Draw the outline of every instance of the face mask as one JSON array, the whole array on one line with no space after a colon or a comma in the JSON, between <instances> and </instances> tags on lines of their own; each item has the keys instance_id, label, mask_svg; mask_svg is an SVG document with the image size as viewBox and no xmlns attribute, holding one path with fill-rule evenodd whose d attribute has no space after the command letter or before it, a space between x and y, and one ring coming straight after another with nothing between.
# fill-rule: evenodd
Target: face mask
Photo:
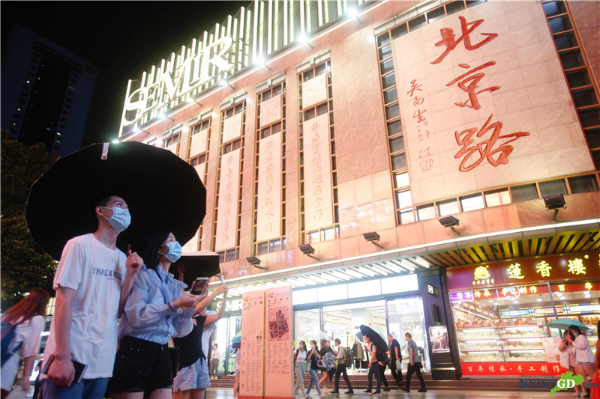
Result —
<instances>
[{"instance_id":1,"label":"face mask","mask_svg":"<svg viewBox=\"0 0 600 399\"><path fill-rule=\"evenodd\" d=\"M175 241L173 242L169 242L165 245L169 248L169 252L167 254L163 254L171 263L176 262L181 256L182 252L182 248L179 242Z\"/></svg>"},{"instance_id":2,"label":"face mask","mask_svg":"<svg viewBox=\"0 0 600 399\"><path fill-rule=\"evenodd\" d=\"M577 337L578 335L578 333L574 332L572 332L573 337Z\"/></svg>"},{"instance_id":3,"label":"face mask","mask_svg":"<svg viewBox=\"0 0 600 399\"><path fill-rule=\"evenodd\" d=\"M131 222L131 216L128 209L124 209L116 207L111 208L105 207L101 207L107 209L112 209L113 214L110 218L106 218L113 228L113 229L119 233L123 231L128 228Z\"/></svg>"},{"instance_id":4,"label":"face mask","mask_svg":"<svg viewBox=\"0 0 600 399\"><path fill-rule=\"evenodd\" d=\"M315 345L311 345L311 347L314 351L315 348Z\"/></svg>"},{"instance_id":5,"label":"face mask","mask_svg":"<svg viewBox=\"0 0 600 399\"><path fill-rule=\"evenodd\" d=\"M298 347L299 349L303 349L304 347L304 345L303 344L299 344Z\"/></svg>"},{"instance_id":6,"label":"face mask","mask_svg":"<svg viewBox=\"0 0 600 399\"><path fill-rule=\"evenodd\" d=\"M328 348L331 347L331 346L328 342L327 345Z\"/></svg>"}]
</instances>

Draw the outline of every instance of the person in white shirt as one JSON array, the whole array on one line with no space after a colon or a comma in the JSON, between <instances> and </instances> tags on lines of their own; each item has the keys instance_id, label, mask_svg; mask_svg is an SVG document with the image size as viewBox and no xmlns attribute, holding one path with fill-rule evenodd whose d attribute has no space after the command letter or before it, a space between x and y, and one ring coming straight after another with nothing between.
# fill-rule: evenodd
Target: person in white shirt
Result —
<instances>
[{"instance_id":1,"label":"person in white shirt","mask_svg":"<svg viewBox=\"0 0 600 399\"><path fill-rule=\"evenodd\" d=\"M33 367L35 356L40 352L41 334L44 330L46 309L50 296L48 292L39 288L33 288L29 295L7 310L2 317L2 324L3 334L5 329L14 328L13 340L8 344L6 356L2 360L1 399L6 398L9 394L19 371L21 358L25 358L25 363L21 387L26 393L30 386L30 377Z\"/></svg>"},{"instance_id":2,"label":"person in white shirt","mask_svg":"<svg viewBox=\"0 0 600 399\"><path fill-rule=\"evenodd\" d=\"M305 365L307 354L305 341L300 340L298 344L298 348L294 353L295 362L296 380L294 391L294 398L298 399L298 390L301 389L302 393L302 399L304 399L306 395L304 384Z\"/></svg>"},{"instance_id":3,"label":"person in white shirt","mask_svg":"<svg viewBox=\"0 0 600 399\"><path fill-rule=\"evenodd\" d=\"M570 336L566 335L566 340L572 344L576 351L576 361L577 363L576 368L577 374L583 376L582 392L584 398L590 398L590 387L586 388L586 384L589 382L588 377L592 380L594 373L594 364L595 358L587 339L578 326L572 325L569 330L575 339L573 340Z\"/></svg>"},{"instance_id":4,"label":"person in white shirt","mask_svg":"<svg viewBox=\"0 0 600 399\"><path fill-rule=\"evenodd\" d=\"M63 250L54 280L53 287L56 291L55 313L51 325L49 338L44 353L43 369L51 356L55 357L46 375L41 375L43 399L103 398L113 370L117 346L117 321L123 312L127 298L132 288L137 272L144 263L136 253L125 254L116 247L116 241L119 234L129 226L131 219L127 204L123 198L116 196L105 196L96 202L95 211L99 227L95 232L76 237L68 241ZM88 366L80 383L74 383L75 370L72 360Z\"/></svg>"},{"instance_id":5,"label":"person in white shirt","mask_svg":"<svg viewBox=\"0 0 600 399\"><path fill-rule=\"evenodd\" d=\"M217 378L218 368L219 363L220 359L220 353L218 349L218 345L217 343L213 343L212 352L211 351L210 373L215 379Z\"/></svg>"}]
</instances>

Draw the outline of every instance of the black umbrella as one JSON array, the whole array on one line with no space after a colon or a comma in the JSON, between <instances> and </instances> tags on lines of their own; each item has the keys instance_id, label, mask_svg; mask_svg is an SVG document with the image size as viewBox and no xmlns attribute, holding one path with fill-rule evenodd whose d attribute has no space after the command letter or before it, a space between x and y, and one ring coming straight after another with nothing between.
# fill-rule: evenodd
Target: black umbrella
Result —
<instances>
[{"instance_id":1,"label":"black umbrella","mask_svg":"<svg viewBox=\"0 0 600 399\"><path fill-rule=\"evenodd\" d=\"M388 348L386 337L378 330L374 327L361 324L360 327L361 333L365 336L369 337L372 343L378 348L383 348L387 352Z\"/></svg>"},{"instance_id":2,"label":"black umbrella","mask_svg":"<svg viewBox=\"0 0 600 399\"><path fill-rule=\"evenodd\" d=\"M194 236L205 214L206 202L206 191L197 173L193 167L169 151L136 142L95 144L59 159L32 185L25 216L34 241L55 259L59 259L63 248L67 241L73 237L95 231L97 224L94 208L95 201L106 195L120 195L128 204L132 218L131 226L118 237L117 245L124 251L137 235L150 229L171 230L182 245Z\"/></svg>"},{"instance_id":3,"label":"black umbrella","mask_svg":"<svg viewBox=\"0 0 600 399\"><path fill-rule=\"evenodd\" d=\"M178 276L179 267L184 266L184 274L183 281L190 288L195 279L199 277L212 277L220 273L219 256L218 254L211 251L199 251L197 252L184 252L179 260L171 266L171 270L175 270L175 275Z\"/></svg>"}]
</instances>

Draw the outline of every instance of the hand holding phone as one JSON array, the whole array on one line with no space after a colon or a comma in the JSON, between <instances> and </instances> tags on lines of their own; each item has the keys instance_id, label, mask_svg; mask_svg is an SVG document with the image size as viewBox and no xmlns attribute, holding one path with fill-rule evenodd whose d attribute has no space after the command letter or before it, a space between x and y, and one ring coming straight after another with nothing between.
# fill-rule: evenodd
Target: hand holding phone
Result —
<instances>
[{"instance_id":1,"label":"hand holding phone","mask_svg":"<svg viewBox=\"0 0 600 399\"><path fill-rule=\"evenodd\" d=\"M88 366L79 362L72 360L57 361L55 367L52 368L52 373L48 373L55 360L55 356L53 353L46 362L40 374L48 375L48 379L57 385L70 387L72 383L79 383L82 379L85 372Z\"/></svg>"},{"instance_id":2,"label":"hand holding phone","mask_svg":"<svg viewBox=\"0 0 600 399\"><path fill-rule=\"evenodd\" d=\"M194 282L190 290L190 293L194 295L204 295L208 286L208 278L204 277L198 277Z\"/></svg>"}]
</instances>

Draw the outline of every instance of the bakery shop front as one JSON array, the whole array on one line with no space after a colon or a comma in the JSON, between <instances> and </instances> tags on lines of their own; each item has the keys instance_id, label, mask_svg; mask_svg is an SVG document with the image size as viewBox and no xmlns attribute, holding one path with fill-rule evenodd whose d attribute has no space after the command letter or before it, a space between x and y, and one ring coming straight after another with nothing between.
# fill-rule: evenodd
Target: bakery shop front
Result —
<instances>
[{"instance_id":1,"label":"bakery shop front","mask_svg":"<svg viewBox=\"0 0 600 399\"><path fill-rule=\"evenodd\" d=\"M447 269L448 289L462 372L464 376L473 375L515 376L524 375L559 375L567 370L560 368L558 347L562 331L547 324L556 319L570 319L582 322L589 328L585 333L594 351L598 336L597 324L600 319L600 253L592 252L530 258Z\"/></svg>"}]
</instances>

